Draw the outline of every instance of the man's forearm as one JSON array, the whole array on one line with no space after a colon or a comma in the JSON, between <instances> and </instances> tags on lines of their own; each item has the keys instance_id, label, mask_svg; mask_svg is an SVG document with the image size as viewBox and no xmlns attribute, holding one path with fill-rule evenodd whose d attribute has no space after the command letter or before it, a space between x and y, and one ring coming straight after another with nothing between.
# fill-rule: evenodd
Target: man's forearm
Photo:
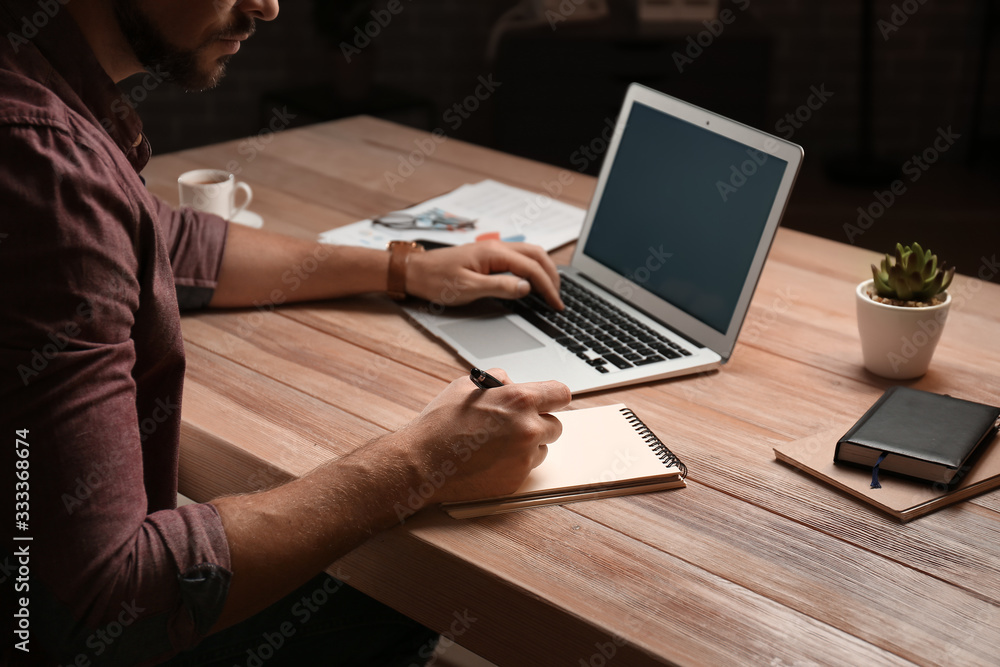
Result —
<instances>
[{"instance_id":1,"label":"man's forearm","mask_svg":"<svg viewBox=\"0 0 1000 667\"><path fill-rule=\"evenodd\" d=\"M217 287L210 303L211 307L237 307L325 299L385 290L389 257L387 252L365 248L327 245L230 224Z\"/></svg>"},{"instance_id":2,"label":"man's forearm","mask_svg":"<svg viewBox=\"0 0 1000 667\"><path fill-rule=\"evenodd\" d=\"M233 579L217 631L252 614L280 598L375 533L398 521L397 507L436 475L446 477L446 483L434 483L430 496L423 496L428 504L511 494L546 456L545 444L558 440L562 424L548 412L564 408L570 401L569 388L557 382L512 384L502 369L489 369L505 385L485 392L475 387L466 375L452 382L412 422L345 457L321 466L307 476L268 491L213 500L222 520L230 550Z\"/></svg>"},{"instance_id":3,"label":"man's forearm","mask_svg":"<svg viewBox=\"0 0 1000 667\"><path fill-rule=\"evenodd\" d=\"M240 307L326 299L387 290L390 253L376 249L321 244L230 224L217 285L210 307ZM404 265L406 293L436 302L440 299L450 305L459 305L484 297L521 298L533 288L555 308L562 309L558 274L555 266L542 248L530 244L485 241L408 255Z\"/></svg>"},{"instance_id":4,"label":"man's forearm","mask_svg":"<svg viewBox=\"0 0 1000 667\"><path fill-rule=\"evenodd\" d=\"M405 498L410 489L422 481L405 448L399 442L400 434L389 434L376 443L362 448L348 456L322 466L302 478L273 489L249 495L226 497L213 501L221 517L229 543L233 576L226 603L213 631L221 630L254 614L277 600L374 534L398 521L394 506Z\"/></svg>"}]
</instances>

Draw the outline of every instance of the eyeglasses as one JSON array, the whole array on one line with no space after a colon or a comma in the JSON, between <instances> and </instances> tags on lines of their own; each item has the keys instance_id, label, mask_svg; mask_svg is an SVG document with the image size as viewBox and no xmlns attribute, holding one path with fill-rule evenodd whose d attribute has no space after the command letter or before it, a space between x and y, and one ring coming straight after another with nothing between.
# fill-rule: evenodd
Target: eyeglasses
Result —
<instances>
[{"instance_id":1,"label":"eyeglasses","mask_svg":"<svg viewBox=\"0 0 1000 667\"><path fill-rule=\"evenodd\" d=\"M428 211L416 214L401 212L391 212L372 220L373 224L380 225L393 229L401 230L410 229L435 229L449 231L474 229L476 220L450 214L439 208L435 208Z\"/></svg>"}]
</instances>

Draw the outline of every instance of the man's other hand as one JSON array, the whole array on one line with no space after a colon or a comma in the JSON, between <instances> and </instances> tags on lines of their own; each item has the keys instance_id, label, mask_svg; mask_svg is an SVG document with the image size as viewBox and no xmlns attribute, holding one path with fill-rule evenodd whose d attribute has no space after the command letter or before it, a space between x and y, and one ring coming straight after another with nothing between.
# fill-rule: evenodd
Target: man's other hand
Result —
<instances>
[{"instance_id":1,"label":"man's other hand","mask_svg":"<svg viewBox=\"0 0 1000 667\"><path fill-rule=\"evenodd\" d=\"M526 295L533 289L555 308L562 309L563 305L559 295L559 277L555 264L541 247L532 244L495 241L483 241L409 255L407 270L407 293L443 305L460 305L485 297L516 299Z\"/></svg>"}]
</instances>

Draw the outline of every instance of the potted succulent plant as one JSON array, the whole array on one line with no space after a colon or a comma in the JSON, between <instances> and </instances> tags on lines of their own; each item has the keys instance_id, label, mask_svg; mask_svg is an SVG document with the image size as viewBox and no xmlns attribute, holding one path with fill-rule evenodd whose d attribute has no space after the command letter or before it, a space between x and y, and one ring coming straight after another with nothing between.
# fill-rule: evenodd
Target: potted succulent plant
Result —
<instances>
[{"instance_id":1,"label":"potted succulent plant","mask_svg":"<svg viewBox=\"0 0 1000 667\"><path fill-rule=\"evenodd\" d=\"M887 253L880 266L872 265L873 278L860 283L856 290L857 316L865 367L875 374L892 379L906 379L918 377L926 373L946 320L951 300L946 291L955 273L954 267L945 270L933 253L916 243L906 247L897 243L894 257Z\"/></svg>"}]
</instances>

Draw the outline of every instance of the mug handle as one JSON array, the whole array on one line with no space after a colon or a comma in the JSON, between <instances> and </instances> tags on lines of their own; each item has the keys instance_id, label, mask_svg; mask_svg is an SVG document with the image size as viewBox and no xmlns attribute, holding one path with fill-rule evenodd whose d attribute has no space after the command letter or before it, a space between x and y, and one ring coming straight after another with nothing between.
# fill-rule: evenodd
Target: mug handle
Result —
<instances>
[{"instance_id":1,"label":"mug handle","mask_svg":"<svg viewBox=\"0 0 1000 667\"><path fill-rule=\"evenodd\" d=\"M233 209L228 219L232 220L235 218L247 208L253 199L253 193L251 187L245 182L235 182L233 194ZM235 204L236 197L238 191L243 191L245 196L243 203L237 207Z\"/></svg>"}]
</instances>

